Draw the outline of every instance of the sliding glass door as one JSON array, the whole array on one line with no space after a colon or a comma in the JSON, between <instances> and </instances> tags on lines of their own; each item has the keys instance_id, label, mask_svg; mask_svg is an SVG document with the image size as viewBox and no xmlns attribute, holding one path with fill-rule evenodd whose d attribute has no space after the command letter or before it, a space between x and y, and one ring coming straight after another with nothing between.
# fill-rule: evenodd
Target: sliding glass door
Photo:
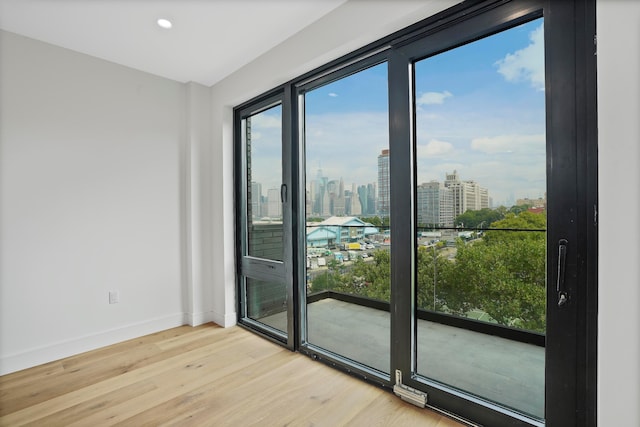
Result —
<instances>
[{"instance_id":1,"label":"sliding glass door","mask_svg":"<svg viewBox=\"0 0 640 427\"><path fill-rule=\"evenodd\" d=\"M412 62L413 80L413 109L416 180L414 184L416 238L415 251L416 288L413 317L416 349L414 371L418 377L446 386L538 420L545 420L545 370L547 217L555 214L547 205L544 18L540 17L443 52Z\"/></svg>"},{"instance_id":2,"label":"sliding glass door","mask_svg":"<svg viewBox=\"0 0 640 427\"><path fill-rule=\"evenodd\" d=\"M471 2L453 9L286 84L273 93L236 109L239 322L306 355L386 388L406 400L486 426L594 425L595 379L595 213L595 155L593 54L587 42L593 12L585 2L523 0Z\"/></svg>"},{"instance_id":3,"label":"sliding glass door","mask_svg":"<svg viewBox=\"0 0 640 427\"><path fill-rule=\"evenodd\" d=\"M418 389L413 399L457 413L484 425L576 425L576 400L578 379L576 331L579 307L576 261L587 253L578 243L578 197L587 197L577 171L584 166L577 156L574 46L562 36L574 29L559 17L570 15L567 3L552 10L549 2L507 2L452 24L423 39L402 43L390 54L390 79L395 90L390 98L390 110L396 114L391 126L391 202L393 218L407 219L392 222L392 314L392 341L399 344L391 359L399 396Z\"/></svg>"},{"instance_id":4,"label":"sliding glass door","mask_svg":"<svg viewBox=\"0 0 640 427\"><path fill-rule=\"evenodd\" d=\"M304 251L306 259L306 325L304 340L308 346L330 358L344 359L362 365L362 369L388 375L390 367L390 317L388 312L391 280L389 225L390 221L389 188L388 74L386 62L373 57L353 70L342 70L338 78L318 79L299 88L303 125L302 142L305 148L305 237Z\"/></svg>"}]
</instances>

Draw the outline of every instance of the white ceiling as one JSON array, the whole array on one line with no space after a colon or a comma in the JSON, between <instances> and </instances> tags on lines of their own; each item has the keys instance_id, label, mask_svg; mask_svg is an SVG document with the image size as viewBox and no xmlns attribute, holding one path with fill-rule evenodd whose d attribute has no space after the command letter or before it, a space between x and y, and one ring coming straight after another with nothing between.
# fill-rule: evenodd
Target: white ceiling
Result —
<instances>
[{"instance_id":1,"label":"white ceiling","mask_svg":"<svg viewBox=\"0 0 640 427\"><path fill-rule=\"evenodd\" d=\"M192 81L209 87L342 4L347 0L0 0L0 29L5 30L181 82ZM156 23L157 18L169 18L174 25L170 30L161 29Z\"/></svg>"}]
</instances>

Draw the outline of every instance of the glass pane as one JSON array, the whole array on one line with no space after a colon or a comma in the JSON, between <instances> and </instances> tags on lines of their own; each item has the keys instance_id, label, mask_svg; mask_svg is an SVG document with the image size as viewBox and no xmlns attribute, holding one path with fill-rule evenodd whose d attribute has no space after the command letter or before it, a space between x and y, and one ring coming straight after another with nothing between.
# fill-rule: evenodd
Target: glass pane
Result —
<instances>
[{"instance_id":1,"label":"glass pane","mask_svg":"<svg viewBox=\"0 0 640 427\"><path fill-rule=\"evenodd\" d=\"M247 156L247 225L248 255L255 257L283 261L283 230L281 192L282 176L282 107L278 105L247 118L243 122L243 133L245 140Z\"/></svg>"},{"instance_id":2,"label":"glass pane","mask_svg":"<svg viewBox=\"0 0 640 427\"><path fill-rule=\"evenodd\" d=\"M387 64L383 63L308 92L305 97L306 208L307 290L307 330L308 342L383 372L389 372L390 336L389 304L390 288L389 189L388 99L387 78Z\"/></svg>"},{"instance_id":3,"label":"glass pane","mask_svg":"<svg viewBox=\"0 0 640 427\"><path fill-rule=\"evenodd\" d=\"M287 291L284 283L272 282L251 279L247 277L246 282L246 297L247 317L255 320L279 330L285 333L287 332Z\"/></svg>"},{"instance_id":4,"label":"glass pane","mask_svg":"<svg viewBox=\"0 0 640 427\"><path fill-rule=\"evenodd\" d=\"M417 181L416 189L417 237L417 370L421 375L537 418L544 419L544 347L514 339L515 335L544 339L546 312L546 171L544 54L543 21L536 20L415 63L416 141ZM531 332L520 335L505 333L506 328ZM451 322L456 318L469 320L465 322Z\"/></svg>"}]
</instances>

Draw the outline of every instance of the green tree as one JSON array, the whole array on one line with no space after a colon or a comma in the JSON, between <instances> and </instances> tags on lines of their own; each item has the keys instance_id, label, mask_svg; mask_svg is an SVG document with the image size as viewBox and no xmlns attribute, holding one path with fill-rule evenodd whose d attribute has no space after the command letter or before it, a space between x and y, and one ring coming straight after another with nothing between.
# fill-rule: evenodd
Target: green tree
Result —
<instances>
[{"instance_id":1,"label":"green tree","mask_svg":"<svg viewBox=\"0 0 640 427\"><path fill-rule=\"evenodd\" d=\"M354 262L351 269L346 275L347 277L346 282L351 284L350 289L352 293L387 302L390 302L390 284L391 278L390 271L390 255L388 251L382 250L373 251L373 261L365 261L359 258Z\"/></svg>"},{"instance_id":2,"label":"green tree","mask_svg":"<svg viewBox=\"0 0 640 427\"><path fill-rule=\"evenodd\" d=\"M446 278L450 276L449 271L452 263L443 257L435 246L428 248L422 246L418 248L417 261L417 304L419 308L436 311L446 311L446 300L449 287Z\"/></svg>"},{"instance_id":3,"label":"green tree","mask_svg":"<svg viewBox=\"0 0 640 427\"><path fill-rule=\"evenodd\" d=\"M517 215L528 210L528 209L532 207L532 205L524 204L522 205L515 205L510 208L509 207L509 212L514 214Z\"/></svg>"},{"instance_id":4,"label":"green tree","mask_svg":"<svg viewBox=\"0 0 640 427\"><path fill-rule=\"evenodd\" d=\"M469 210L455 218L454 225L460 227L463 223L465 228L476 228L481 226L486 229L490 224L503 218L505 213L503 211L486 208L479 210Z\"/></svg>"},{"instance_id":5,"label":"green tree","mask_svg":"<svg viewBox=\"0 0 640 427\"><path fill-rule=\"evenodd\" d=\"M341 290L343 287L344 279L341 270L341 264L334 259L330 259L327 264L327 269L321 273L316 275L312 282L310 292L319 292L325 290Z\"/></svg>"},{"instance_id":6,"label":"green tree","mask_svg":"<svg viewBox=\"0 0 640 427\"><path fill-rule=\"evenodd\" d=\"M474 309L482 310L501 324L544 332L545 324L546 241L544 232L530 231L493 231L486 231L484 238L471 244L458 242L454 268L444 271L449 276L442 279L447 285L444 289L447 308L457 314L464 315ZM491 224L492 228L544 230L546 226L546 219L544 215L524 211L518 215L510 213L503 219Z\"/></svg>"},{"instance_id":7,"label":"green tree","mask_svg":"<svg viewBox=\"0 0 640 427\"><path fill-rule=\"evenodd\" d=\"M498 244L516 240L545 240L545 233L541 232L521 231L510 231L513 230L546 230L546 215L543 213L533 213L528 211L524 211L517 215L513 213L507 213L504 219L495 222L490 225L491 230L485 232L484 241ZM508 231L495 230L497 229L503 229Z\"/></svg>"},{"instance_id":8,"label":"green tree","mask_svg":"<svg viewBox=\"0 0 640 427\"><path fill-rule=\"evenodd\" d=\"M507 243L497 244L481 242L471 245L459 244L454 268L450 272L451 276L447 280L450 291L447 295L447 307L457 314L465 314L474 309L479 309L485 312L500 324L522 327L530 330L545 331L545 246L543 242L533 242L525 240L515 240Z\"/></svg>"},{"instance_id":9,"label":"green tree","mask_svg":"<svg viewBox=\"0 0 640 427\"><path fill-rule=\"evenodd\" d=\"M524 211L518 214L506 213L505 217L492 223L491 228L481 239L466 243L458 239L454 258L449 259L451 252L442 245L430 248L419 247L417 251L417 307L466 317L472 310L480 310L486 313L497 323L541 332L545 332L546 238L546 229L546 215ZM330 260L326 271L315 278L312 285L312 292L328 289L389 302L390 298L391 269L389 251L378 250L373 253L373 261L356 259L348 270L336 260Z\"/></svg>"}]
</instances>

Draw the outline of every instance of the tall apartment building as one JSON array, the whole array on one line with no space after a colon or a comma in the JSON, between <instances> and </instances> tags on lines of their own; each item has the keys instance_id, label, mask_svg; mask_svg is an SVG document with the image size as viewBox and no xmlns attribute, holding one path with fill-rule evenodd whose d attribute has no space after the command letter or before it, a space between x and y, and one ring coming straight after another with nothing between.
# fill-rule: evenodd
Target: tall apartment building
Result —
<instances>
[{"instance_id":1,"label":"tall apartment building","mask_svg":"<svg viewBox=\"0 0 640 427\"><path fill-rule=\"evenodd\" d=\"M370 215L375 215L376 211L376 197L377 191L376 184L375 182L367 185L367 194L368 200L367 198L368 209L367 213Z\"/></svg>"},{"instance_id":2,"label":"tall apartment building","mask_svg":"<svg viewBox=\"0 0 640 427\"><path fill-rule=\"evenodd\" d=\"M253 219L262 217L262 187L261 183L253 182L251 184L251 194L249 197L251 201L251 207L250 205L251 212L250 214Z\"/></svg>"},{"instance_id":3,"label":"tall apartment building","mask_svg":"<svg viewBox=\"0 0 640 427\"><path fill-rule=\"evenodd\" d=\"M312 192L308 190L304 193L306 193L305 204L305 213L306 217L309 217L313 215L313 197L311 196Z\"/></svg>"},{"instance_id":4,"label":"tall apartment building","mask_svg":"<svg viewBox=\"0 0 640 427\"><path fill-rule=\"evenodd\" d=\"M324 176L322 169L318 169L316 179L310 181L309 196L309 208L307 211L307 216L330 216L331 208L331 199L328 193L328 177Z\"/></svg>"},{"instance_id":5,"label":"tall apartment building","mask_svg":"<svg viewBox=\"0 0 640 427\"><path fill-rule=\"evenodd\" d=\"M365 215L369 213L368 196L367 190L367 186L363 185L359 185L357 189L357 194L360 204L362 212Z\"/></svg>"},{"instance_id":6,"label":"tall apartment building","mask_svg":"<svg viewBox=\"0 0 640 427\"><path fill-rule=\"evenodd\" d=\"M390 201L389 170L389 149L384 149L378 157L378 186L377 214L383 217L389 216Z\"/></svg>"},{"instance_id":7,"label":"tall apartment building","mask_svg":"<svg viewBox=\"0 0 640 427\"><path fill-rule=\"evenodd\" d=\"M344 216L346 211L346 203L344 189L344 183L342 178L338 181L330 181L328 185L328 189L330 200L330 214L334 216Z\"/></svg>"},{"instance_id":8,"label":"tall apartment building","mask_svg":"<svg viewBox=\"0 0 640 427\"><path fill-rule=\"evenodd\" d=\"M488 189L481 187L476 181L461 181L456 170L451 174L446 174L445 187L451 189L453 200L453 212L454 218L462 214L468 210L479 210L485 208L489 208L489 198Z\"/></svg>"},{"instance_id":9,"label":"tall apartment building","mask_svg":"<svg viewBox=\"0 0 640 427\"><path fill-rule=\"evenodd\" d=\"M270 218L280 218L282 215L282 207L280 189L278 188L270 188L267 193L267 216Z\"/></svg>"},{"instance_id":10,"label":"tall apartment building","mask_svg":"<svg viewBox=\"0 0 640 427\"><path fill-rule=\"evenodd\" d=\"M363 210L358 193L356 184L352 182L351 191L349 196L349 200L348 204L349 208L347 213L352 216L358 216L363 214Z\"/></svg>"},{"instance_id":11,"label":"tall apartment building","mask_svg":"<svg viewBox=\"0 0 640 427\"><path fill-rule=\"evenodd\" d=\"M427 226L452 227L454 223L454 209L453 194L450 188L445 187L445 185L437 181L420 184L417 188L417 206L416 206L418 221L418 225Z\"/></svg>"}]
</instances>

